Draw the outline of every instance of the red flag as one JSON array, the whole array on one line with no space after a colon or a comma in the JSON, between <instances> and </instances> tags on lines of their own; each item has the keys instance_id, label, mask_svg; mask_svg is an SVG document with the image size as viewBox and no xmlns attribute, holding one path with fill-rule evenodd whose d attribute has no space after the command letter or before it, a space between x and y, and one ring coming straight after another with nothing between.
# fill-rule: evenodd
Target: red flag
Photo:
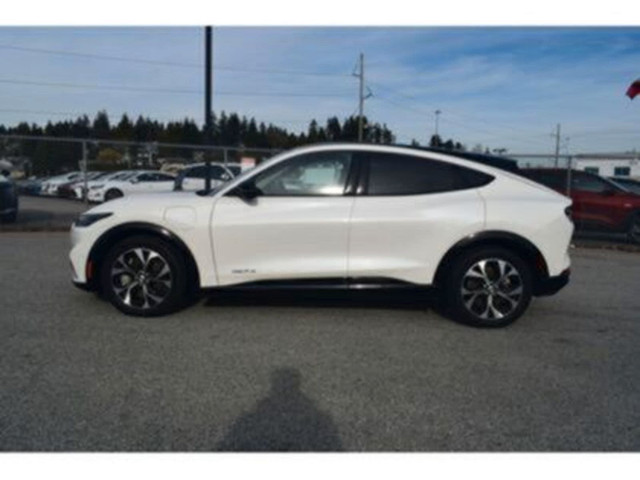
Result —
<instances>
[{"instance_id":1,"label":"red flag","mask_svg":"<svg viewBox=\"0 0 640 480\"><path fill-rule=\"evenodd\" d=\"M634 99L639 93L640 95L640 79L638 79L631 84L626 93L626 94L630 99Z\"/></svg>"}]
</instances>

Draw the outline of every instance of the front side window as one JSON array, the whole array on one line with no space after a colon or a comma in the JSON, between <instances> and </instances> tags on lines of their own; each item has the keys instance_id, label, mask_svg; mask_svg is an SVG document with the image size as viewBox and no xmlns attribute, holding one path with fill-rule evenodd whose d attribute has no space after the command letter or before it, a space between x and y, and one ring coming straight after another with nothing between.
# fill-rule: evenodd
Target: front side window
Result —
<instances>
[{"instance_id":1,"label":"front side window","mask_svg":"<svg viewBox=\"0 0 640 480\"><path fill-rule=\"evenodd\" d=\"M264 196L328 196L343 195L353 155L349 152L317 152L288 159L257 175L254 179L254 183Z\"/></svg>"},{"instance_id":2,"label":"front side window","mask_svg":"<svg viewBox=\"0 0 640 480\"><path fill-rule=\"evenodd\" d=\"M488 183L494 178L478 171L439 161L414 156L382 153L368 153L362 155L369 165L368 190L368 195L413 195L443 192L479 187Z\"/></svg>"}]
</instances>

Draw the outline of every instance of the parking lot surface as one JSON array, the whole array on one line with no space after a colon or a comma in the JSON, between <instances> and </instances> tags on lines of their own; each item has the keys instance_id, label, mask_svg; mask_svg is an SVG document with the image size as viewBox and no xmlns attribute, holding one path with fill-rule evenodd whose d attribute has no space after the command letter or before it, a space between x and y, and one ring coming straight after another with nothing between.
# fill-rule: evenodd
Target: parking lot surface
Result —
<instances>
[{"instance_id":1,"label":"parking lot surface","mask_svg":"<svg viewBox=\"0 0 640 480\"><path fill-rule=\"evenodd\" d=\"M2 233L0 237L0 447L4 451L256 450L437 451L586 451L640 450L640 295L640 254L574 249L572 283L556 296L534 300L530 312L509 328L497 330L475 329L451 322L430 310L428 301L413 296L300 294L212 294L183 312L157 319L126 318L96 296L74 289L69 280L66 233Z\"/></svg>"},{"instance_id":2,"label":"parking lot surface","mask_svg":"<svg viewBox=\"0 0 640 480\"><path fill-rule=\"evenodd\" d=\"M19 196L19 207L17 221L10 224L4 223L0 223L0 232L5 231L21 231L25 230L30 231L56 230L58 231L69 230L71 224L79 214L87 210L91 206L79 201L52 197L24 196Z\"/></svg>"}]
</instances>

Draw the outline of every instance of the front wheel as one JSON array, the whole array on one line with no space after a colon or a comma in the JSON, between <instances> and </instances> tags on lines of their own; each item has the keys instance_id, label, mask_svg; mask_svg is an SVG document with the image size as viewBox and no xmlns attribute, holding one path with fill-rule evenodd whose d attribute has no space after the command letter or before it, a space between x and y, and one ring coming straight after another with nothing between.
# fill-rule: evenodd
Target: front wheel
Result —
<instances>
[{"instance_id":1,"label":"front wheel","mask_svg":"<svg viewBox=\"0 0 640 480\"><path fill-rule=\"evenodd\" d=\"M500 248L482 248L464 253L455 260L445 282L446 305L452 319L476 326L491 327L503 327L517 320L528 307L532 296L532 276L529 266L517 255L508 250Z\"/></svg>"},{"instance_id":2,"label":"front wheel","mask_svg":"<svg viewBox=\"0 0 640 480\"><path fill-rule=\"evenodd\" d=\"M179 252L173 247L160 239L149 236L134 236L121 241L110 250L100 268L100 278L101 288L107 299L117 308L126 314L140 316L160 316L175 311L183 305L187 296L187 273L184 260Z\"/></svg>"},{"instance_id":3,"label":"front wheel","mask_svg":"<svg viewBox=\"0 0 640 480\"><path fill-rule=\"evenodd\" d=\"M629 240L634 243L640 244L640 212L636 212L632 217L629 225L629 229L627 233Z\"/></svg>"},{"instance_id":4,"label":"front wheel","mask_svg":"<svg viewBox=\"0 0 640 480\"><path fill-rule=\"evenodd\" d=\"M105 201L109 201L114 199L123 197L124 196L123 192L118 189L109 189L105 194Z\"/></svg>"}]
</instances>

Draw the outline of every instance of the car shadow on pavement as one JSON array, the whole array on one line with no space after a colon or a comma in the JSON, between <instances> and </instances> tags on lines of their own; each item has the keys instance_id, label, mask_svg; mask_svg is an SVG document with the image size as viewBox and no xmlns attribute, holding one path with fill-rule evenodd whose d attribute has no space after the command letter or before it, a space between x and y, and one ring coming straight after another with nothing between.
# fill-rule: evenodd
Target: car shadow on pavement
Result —
<instances>
[{"instance_id":1,"label":"car shadow on pavement","mask_svg":"<svg viewBox=\"0 0 640 480\"><path fill-rule=\"evenodd\" d=\"M204 307L265 307L354 308L423 310L436 309L438 305L435 295L431 292L423 289L403 291L394 290L338 291L290 290L289 291L279 290L234 291L221 289L204 293Z\"/></svg>"},{"instance_id":2,"label":"car shadow on pavement","mask_svg":"<svg viewBox=\"0 0 640 480\"><path fill-rule=\"evenodd\" d=\"M344 450L337 428L330 415L320 410L301 390L302 377L298 369L283 367L274 370L271 376L271 386L267 396L258 402L254 409L242 415L233 422L223 439L216 446L215 450L227 452L332 452Z\"/></svg>"}]
</instances>

